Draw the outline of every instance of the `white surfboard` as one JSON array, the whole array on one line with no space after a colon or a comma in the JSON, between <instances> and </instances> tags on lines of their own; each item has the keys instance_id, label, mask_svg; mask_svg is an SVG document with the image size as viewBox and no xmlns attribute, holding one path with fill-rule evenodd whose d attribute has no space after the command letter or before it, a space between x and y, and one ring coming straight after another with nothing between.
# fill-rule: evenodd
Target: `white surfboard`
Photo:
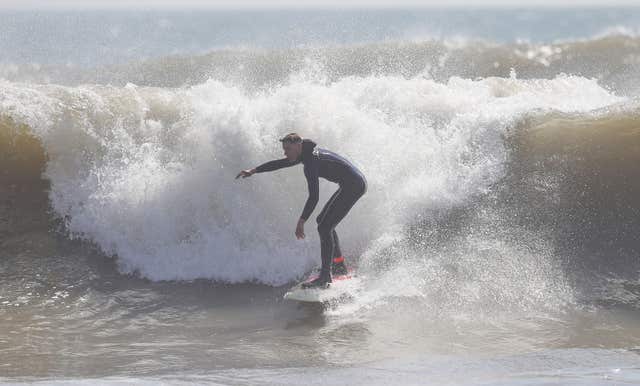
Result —
<instances>
[{"instance_id":1,"label":"white surfboard","mask_svg":"<svg viewBox=\"0 0 640 386\"><path fill-rule=\"evenodd\" d=\"M302 284L314 279L317 275L312 276L292 288L284 295L284 299L302 302L321 303L328 303L350 298L354 296L360 284L360 280L352 270L347 275L334 275L328 288L314 288L306 289L302 288Z\"/></svg>"}]
</instances>

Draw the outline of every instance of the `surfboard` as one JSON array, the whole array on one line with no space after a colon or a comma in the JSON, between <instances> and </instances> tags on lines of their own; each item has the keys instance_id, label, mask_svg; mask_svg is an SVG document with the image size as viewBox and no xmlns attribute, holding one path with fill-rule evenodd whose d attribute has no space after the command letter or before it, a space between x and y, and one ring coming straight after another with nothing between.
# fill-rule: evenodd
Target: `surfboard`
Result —
<instances>
[{"instance_id":1,"label":"surfboard","mask_svg":"<svg viewBox=\"0 0 640 386\"><path fill-rule=\"evenodd\" d=\"M334 275L331 283L328 288L314 288L306 289L302 288L302 284L308 282L317 278L317 274L312 275L302 282L293 287L284 295L284 299L312 303L329 303L353 297L358 287L360 279L356 276L354 271L350 270L346 275Z\"/></svg>"}]
</instances>

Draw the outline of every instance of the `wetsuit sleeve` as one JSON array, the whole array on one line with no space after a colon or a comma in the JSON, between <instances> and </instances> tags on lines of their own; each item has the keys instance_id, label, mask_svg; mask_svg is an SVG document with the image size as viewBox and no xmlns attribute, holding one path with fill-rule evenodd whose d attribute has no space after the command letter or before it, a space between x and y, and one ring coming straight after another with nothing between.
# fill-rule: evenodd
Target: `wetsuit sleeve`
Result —
<instances>
[{"instance_id":1,"label":"wetsuit sleeve","mask_svg":"<svg viewBox=\"0 0 640 386\"><path fill-rule=\"evenodd\" d=\"M310 216L317 204L319 199L319 181L318 168L319 166L317 160L313 160L306 165L305 164L304 172L308 185L308 192L309 194L302 213L301 218L306 221Z\"/></svg>"},{"instance_id":2,"label":"wetsuit sleeve","mask_svg":"<svg viewBox=\"0 0 640 386\"><path fill-rule=\"evenodd\" d=\"M279 169L296 165L299 162L291 162L286 158L283 159L275 160L267 162L255 168L257 173L274 171Z\"/></svg>"}]
</instances>

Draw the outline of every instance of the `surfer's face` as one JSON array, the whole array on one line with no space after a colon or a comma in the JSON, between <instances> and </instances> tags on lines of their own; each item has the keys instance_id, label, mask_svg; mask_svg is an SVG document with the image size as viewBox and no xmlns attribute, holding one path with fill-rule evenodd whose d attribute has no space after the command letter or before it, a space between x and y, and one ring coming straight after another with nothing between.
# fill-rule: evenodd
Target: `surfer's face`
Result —
<instances>
[{"instance_id":1,"label":"surfer's face","mask_svg":"<svg viewBox=\"0 0 640 386\"><path fill-rule=\"evenodd\" d=\"M282 146L283 146L284 153L287 159L292 162L297 160L300 156L302 151L302 143L293 143L283 142Z\"/></svg>"}]
</instances>

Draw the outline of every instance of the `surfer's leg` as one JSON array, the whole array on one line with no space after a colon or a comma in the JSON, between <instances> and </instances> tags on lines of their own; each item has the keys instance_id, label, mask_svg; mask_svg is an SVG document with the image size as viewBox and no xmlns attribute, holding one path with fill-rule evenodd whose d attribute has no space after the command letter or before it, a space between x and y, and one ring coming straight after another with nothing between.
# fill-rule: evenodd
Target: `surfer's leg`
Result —
<instances>
[{"instance_id":1,"label":"surfer's leg","mask_svg":"<svg viewBox=\"0 0 640 386\"><path fill-rule=\"evenodd\" d=\"M334 256L335 248L338 242L337 235L334 230L330 230L329 234L320 232L320 225L324 220L328 212L330 211L336 200L342 191L342 187L340 187L331 197L327 202L318 216L317 215L316 221L318 225L318 230L320 234L321 246L322 266L323 268L332 266L330 258ZM326 256L329 255L329 261L326 263ZM328 249L330 252L326 253ZM339 253L339 246L338 251Z\"/></svg>"},{"instance_id":2,"label":"surfer's leg","mask_svg":"<svg viewBox=\"0 0 640 386\"><path fill-rule=\"evenodd\" d=\"M330 222L326 221L326 215L321 223L318 224L318 230L320 238L321 246L321 256L322 264L321 271L329 272L331 265L332 260L334 253L334 248L336 241L334 237L335 233L334 229L335 225Z\"/></svg>"},{"instance_id":3,"label":"surfer's leg","mask_svg":"<svg viewBox=\"0 0 640 386\"><path fill-rule=\"evenodd\" d=\"M342 254L341 249L339 243L339 238L334 228L333 232L333 249L332 258L342 258ZM340 191L340 189L338 189L327 202L320 213L316 219L317 224L320 224L321 221L325 216L328 209L331 205L330 205L335 199Z\"/></svg>"},{"instance_id":4,"label":"surfer's leg","mask_svg":"<svg viewBox=\"0 0 640 386\"><path fill-rule=\"evenodd\" d=\"M302 284L302 288L326 288L332 281L330 269L331 265L331 254L333 247L333 233L331 229L327 230L321 227L320 223L318 227L321 245L321 254L322 264L319 277L309 282ZM325 206L325 209L329 210L329 206Z\"/></svg>"},{"instance_id":5,"label":"surfer's leg","mask_svg":"<svg viewBox=\"0 0 640 386\"><path fill-rule=\"evenodd\" d=\"M316 218L316 220L317 224L321 224L320 223L325 216L329 207L330 207L340 192L341 188L337 189L327 202L320 213Z\"/></svg>"},{"instance_id":6,"label":"surfer's leg","mask_svg":"<svg viewBox=\"0 0 640 386\"><path fill-rule=\"evenodd\" d=\"M339 190L334 194L325 206L317 219L318 225L318 231L320 236L322 265L319 278L303 286L304 288L317 287L322 287L331 282L331 275L330 271L332 260L336 251L340 252L339 242L335 228L338 223L343 219L358 199L363 195L366 190L366 183L358 184L352 186L348 186L346 190L342 185Z\"/></svg>"},{"instance_id":7,"label":"surfer's leg","mask_svg":"<svg viewBox=\"0 0 640 386\"><path fill-rule=\"evenodd\" d=\"M336 252L340 253L339 240L335 231L335 227L346 215L355 203L364 193L364 189L345 189L341 188L332 198L325 209L323 217L318 219L318 231L320 235L321 242L322 270L330 270L332 259L334 257L342 257L334 255Z\"/></svg>"},{"instance_id":8,"label":"surfer's leg","mask_svg":"<svg viewBox=\"0 0 640 386\"><path fill-rule=\"evenodd\" d=\"M321 247L321 258L322 264L319 278L307 283L302 284L303 288L322 287L326 287L331 281L331 275L330 271L331 263L335 241L333 237L335 233L334 229L321 230L320 224L322 224L327 215L330 211L335 202L340 195L342 188L339 188L329 199L316 219L318 225L318 229L320 237Z\"/></svg>"},{"instance_id":9,"label":"surfer's leg","mask_svg":"<svg viewBox=\"0 0 640 386\"><path fill-rule=\"evenodd\" d=\"M337 232L336 232L334 228L333 233L334 245L332 257L331 271L332 275L344 275L348 273L346 263L341 251L340 244Z\"/></svg>"},{"instance_id":10,"label":"surfer's leg","mask_svg":"<svg viewBox=\"0 0 640 386\"><path fill-rule=\"evenodd\" d=\"M334 244L332 257L334 258L338 258L342 257L342 255L341 248L340 248L338 235L334 228L333 233Z\"/></svg>"}]
</instances>

